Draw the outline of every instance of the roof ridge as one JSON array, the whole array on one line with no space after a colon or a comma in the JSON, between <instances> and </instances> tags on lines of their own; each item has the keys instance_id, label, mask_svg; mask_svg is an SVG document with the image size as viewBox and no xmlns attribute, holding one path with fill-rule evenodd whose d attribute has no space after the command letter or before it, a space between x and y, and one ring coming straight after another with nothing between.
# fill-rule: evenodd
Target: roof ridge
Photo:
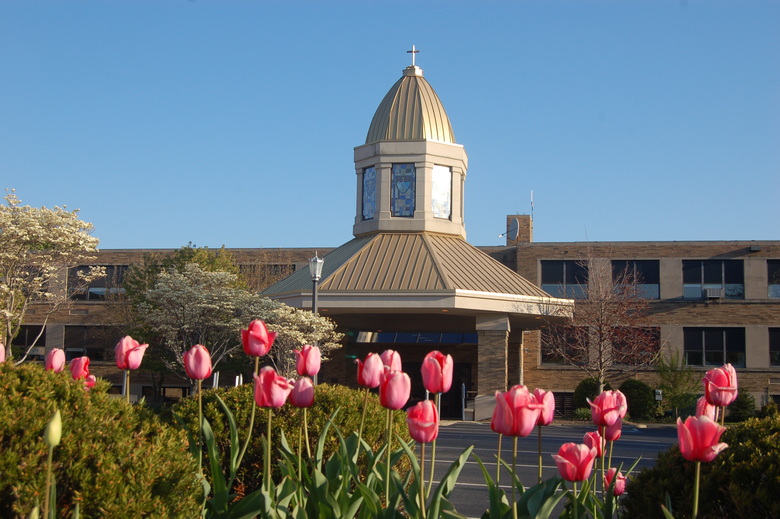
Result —
<instances>
[{"instance_id":1,"label":"roof ridge","mask_svg":"<svg viewBox=\"0 0 780 519\"><path fill-rule=\"evenodd\" d=\"M433 244L429 241L429 237L427 233L422 233L421 236L423 242L426 250L436 268L436 272L442 280L443 285L448 289L453 289L452 281L446 273L446 269L440 260L438 254L435 253Z\"/></svg>"}]
</instances>

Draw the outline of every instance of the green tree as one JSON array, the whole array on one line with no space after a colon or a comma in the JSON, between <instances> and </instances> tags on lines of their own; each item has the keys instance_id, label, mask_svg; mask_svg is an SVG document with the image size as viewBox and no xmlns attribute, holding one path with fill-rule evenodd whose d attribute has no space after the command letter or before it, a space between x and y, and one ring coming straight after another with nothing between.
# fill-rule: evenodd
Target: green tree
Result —
<instances>
[{"instance_id":1,"label":"green tree","mask_svg":"<svg viewBox=\"0 0 780 519\"><path fill-rule=\"evenodd\" d=\"M79 269L76 276L65 283L67 269L87 264L93 259L99 240L91 235L93 225L78 218L78 210L68 211L65 207L39 208L23 205L13 191L7 191L4 205L0 205L0 325L0 343L9 345L7 350L9 358L13 358L12 341L19 331L31 306L35 305L37 322L43 330L50 316L70 303L69 294L84 288L91 281L105 275L104 269L97 267ZM20 355L22 362L39 337Z\"/></svg>"},{"instance_id":2,"label":"green tree","mask_svg":"<svg viewBox=\"0 0 780 519\"><path fill-rule=\"evenodd\" d=\"M679 416L679 409L691 406L696 402L696 393L700 389L699 384L700 377L693 368L685 364L679 351L673 350L659 357L655 365L660 381L658 388L662 390L663 403L674 411L675 417Z\"/></svg>"}]
</instances>

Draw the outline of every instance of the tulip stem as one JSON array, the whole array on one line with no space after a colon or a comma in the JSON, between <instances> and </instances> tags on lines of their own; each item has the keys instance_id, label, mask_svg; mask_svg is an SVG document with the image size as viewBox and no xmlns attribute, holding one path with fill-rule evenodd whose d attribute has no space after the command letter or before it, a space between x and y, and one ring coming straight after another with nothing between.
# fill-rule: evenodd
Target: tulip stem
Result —
<instances>
[{"instance_id":1,"label":"tulip stem","mask_svg":"<svg viewBox=\"0 0 780 519\"><path fill-rule=\"evenodd\" d=\"M578 519L579 515L578 506L579 502L578 501L578 492L577 485L576 481L574 482L573 483L573 489L574 501L573 499L574 515L575 519Z\"/></svg>"},{"instance_id":2,"label":"tulip stem","mask_svg":"<svg viewBox=\"0 0 780 519\"><path fill-rule=\"evenodd\" d=\"M420 488L420 505L421 517L424 519L426 516L426 504L427 502L425 484L424 480L425 466L425 443L421 443L421 461L420 480L419 484Z\"/></svg>"},{"instance_id":3,"label":"tulip stem","mask_svg":"<svg viewBox=\"0 0 780 519\"><path fill-rule=\"evenodd\" d=\"M386 413L387 419L386 418L387 426L387 458L386 469L385 492L386 508L389 508L390 488L390 477L391 455L392 433L392 410L388 408Z\"/></svg>"},{"instance_id":4,"label":"tulip stem","mask_svg":"<svg viewBox=\"0 0 780 519\"><path fill-rule=\"evenodd\" d=\"M271 444L272 422L272 416L273 412L271 406L268 409L266 442L266 448L264 464L265 466L264 483L267 493L270 493L271 465Z\"/></svg>"},{"instance_id":5,"label":"tulip stem","mask_svg":"<svg viewBox=\"0 0 780 519\"><path fill-rule=\"evenodd\" d=\"M303 426L307 455L311 459L310 444L308 432L308 418L307 409L305 406L303 409Z\"/></svg>"},{"instance_id":6,"label":"tulip stem","mask_svg":"<svg viewBox=\"0 0 780 519\"><path fill-rule=\"evenodd\" d=\"M129 405L130 403L130 371L126 369L127 370L124 370L125 377L124 386L125 395L127 404Z\"/></svg>"},{"instance_id":7,"label":"tulip stem","mask_svg":"<svg viewBox=\"0 0 780 519\"><path fill-rule=\"evenodd\" d=\"M512 470L512 486L511 501L512 505L513 519L517 519L517 504L515 500L516 484L516 467L517 455L518 437L514 435L513 440Z\"/></svg>"},{"instance_id":8,"label":"tulip stem","mask_svg":"<svg viewBox=\"0 0 780 519\"><path fill-rule=\"evenodd\" d=\"M609 463L610 469L612 466L612 457L613 451L614 441L610 441L609 444Z\"/></svg>"},{"instance_id":9,"label":"tulip stem","mask_svg":"<svg viewBox=\"0 0 780 519\"><path fill-rule=\"evenodd\" d=\"M198 450L198 454L199 474L203 475L202 467L203 441L203 421L202 398L202 380L199 379L197 382L198 404L198 413L199 435L198 444L199 448Z\"/></svg>"},{"instance_id":10,"label":"tulip stem","mask_svg":"<svg viewBox=\"0 0 780 519\"><path fill-rule=\"evenodd\" d=\"M498 440L497 454L496 467L496 485L498 485L500 481L501 454L502 446L502 442L503 434L499 433Z\"/></svg>"},{"instance_id":11,"label":"tulip stem","mask_svg":"<svg viewBox=\"0 0 780 519\"><path fill-rule=\"evenodd\" d=\"M53 455L54 445L50 445L48 451L47 472L45 490L43 512L43 517L47 519L49 516L48 511L50 503L50 497L52 481L52 473ZM54 506L53 502L51 506Z\"/></svg>"},{"instance_id":12,"label":"tulip stem","mask_svg":"<svg viewBox=\"0 0 780 519\"><path fill-rule=\"evenodd\" d=\"M251 406L252 410L250 416L250 420L247 432L247 436L245 441L242 447L236 462L236 467L240 466L241 463L251 438L255 419L255 415L257 406L255 406L253 401ZM259 357L255 357L254 376L258 375L259 371ZM233 482L232 479L228 487L228 491L232 486Z\"/></svg>"},{"instance_id":13,"label":"tulip stem","mask_svg":"<svg viewBox=\"0 0 780 519\"><path fill-rule=\"evenodd\" d=\"M538 431L538 483L541 484L543 480L543 475L542 444L542 425L537 425Z\"/></svg>"},{"instance_id":14,"label":"tulip stem","mask_svg":"<svg viewBox=\"0 0 780 519\"><path fill-rule=\"evenodd\" d=\"M434 477L436 456L436 439L434 438L432 445L432 451L430 467L430 478L428 486L428 494L431 491ZM439 403L440 393L436 393L434 396L434 405L436 409L436 415L438 418ZM422 474L424 479L424 471Z\"/></svg>"},{"instance_id":15,"label":"tulip stem","mask_svg":"<svg viewBox=\"0 0 780 519\"><path fill-rule=\"evenodd\" d=\"M599 443L600 441L599 449L601 456L601 495L604 499L605 491L605 467L606 459L604 455L605 451L605 426L600 424L599 429ZM595 492L595 485L594 490Z\"/></svg>"},{"instance_id":16,"label":"tulip stem","mask_svg":"<svg viewBox=\"0 0 780 519\"><path fill-rule=\"evenodd\" d=\"M359 447L362 439L362 433L364 425L366 412L367 404L369 393L369 389L367 386L365 389L363 402L363 406L360 425L359 429L359 433L358 437L359 439L358 444L359 442Z\"/></svg>"},{"instance_id":17,"label":"tulip stem","mask_svg":"<svg viewBox=\"0 0 780 519\"><path fill-rule=\"evenodd\" d=\"M700 472L701 462L697 460L695 467L694 497L692 517L694 519L697 517L698 513L699 491L700 481Z\"/></svg>"}]
</instances>

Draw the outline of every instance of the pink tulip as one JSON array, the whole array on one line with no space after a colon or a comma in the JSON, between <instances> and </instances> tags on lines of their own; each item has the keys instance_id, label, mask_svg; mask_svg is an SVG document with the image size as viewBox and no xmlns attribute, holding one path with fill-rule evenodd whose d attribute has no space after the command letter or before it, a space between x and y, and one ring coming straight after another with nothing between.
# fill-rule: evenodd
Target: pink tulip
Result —
<instances>
[{"instance_id":1,"label":"pink tulip","mask_svg":"<svg viewBox=\"0 0 780 519\"><path fill-rule=\"evenodd\" d=\"M596 426L610 426L614 424L617 419L624 417L627 409L627 405L625 397L620 391L604 391L591 402L588 398L591 409L592 420Z\"/></svg>"},{"instance_id":2,"label":"pink tulip","mask_svg":"<svg viewBox=\"0 0 780 519\"><path fill-rule=\"evenodd\" d=\"M555 409L555 402L554 395L551 391L547 391L537 388L532 392L537 402L542 405L538 420L536 425L541 426L546 426L553 422Z\"/></svg>"},{"instance_id":3,"label":"pink tulip","mask_svg":"<svg viewBox=\"0 0 780 519\"><path fill-rule=\"evenodd\" d=\"M0 343L0 363L1 363L5 362L6 356L6 351L5 347L3 343Z\"/></svg>"},{"instance_id":4,"label":"pink tulip","mask_svg":"<svg viewBox=\"0 0 780 519\"><path fill-rule=\"evenodd\" d=\"M260 407L269 408L279 408L283 406L289 395L293 387L287 379L277 374L275 370L270 366L266 366L261 369L258 375L254 375L255 387L254 396L256 404Z\"/></svg>"},{"instance_id":5,"label":"pink tulip","mask_svg":"<svg viewBox=\"0 0 780 519\"><path fill-rule=\"evenodd\" d=\"M436 407L432 400L424 400L407 409L407 422L411 437L416 441L420 443L429 443L437 438L439 429L439 419Z\"/></svg>"},{"instance_id":6,"label":"pink tulip","mask_svg":"<svg viewBox=\"0 0 780 519\"><path fill-rule=\"evenodd\" d=\"M613 495L618 496L622 495L625 491L626 483L626 477L614 467L609 469L604 478L604 487L607 488L611 485L612 481L616 477L615 483L613 489Z\"/></svg>"},{"instance_id":7,"label":"pink tulip","mask_svg":"<svg viewBox=\"0 0 780 519\"><path fill-rule=\"evenodd\" d=\"M301 350L294 350L296 357L296 367L297 373L301 376L306 376L313 377L320 371L321 361L320 349L316 346L304 345Z\"/></svg>"},{"instance_id":8,"label":"pink tulip","mask_svg":"<svg viewBox=\"0 0 780 519\"><path fill-rule=\"evenodd\" d=\"M242 345L245 353L251 356L260 357L265 356L270 350L278 333L268 331L265 323L261 320L253 320L246 330L241 330Z\"/></svg>"},{"instance_id":9,"label":"pink tulip","mask_svg":"<svg viewBox=\"0 0 780 519\"><path fill-rule=\"evenodd\" d=\"M617 441L621 437L622 431L622 418L618 418L613 425L605 428L605 432L604 436L607 441Z\"/></svg>"},{"instance_id":10,"label":"pink tulip","mask_svg":"<svg viewBox=\"0 0 780 519\"><path fill-rule=\"evenodd\" d=\"M684 458L690 461L697 461L710 462L722 451L729 446L725 443L719 443L720 438L725 429L705 415L698 417L688 417L684 423L678 417L677 424L677 429L680 452Z\"/></svg>"},{"instance_id":11,"label":"pink tulip","mask_svg":"<svg viewBox=\"0 0 780 519\"><path fill-rule=\"evenodd\" d=\"M601 436L598 431L593 431L585 433L583 440L584 444L596 451L595 457L601 458L603 454L603 441Z\"/></svg>"},{"instance_id":12,"label":"pink tulip","mask_svg":"<svg viewBox=\"0 0 780 519\"><path fill-rule=\"evenodd\" d=\"M697 400L695 415L698 417L701 416L706 416L715 422L716 418L717 407L710 404L704 395Z\"/></svg>"},{"instance_id":13,"label":"pink tulip","mask_svg":"<svg viewBox=\"0 0 780 519\"><path fill-rule=\"evenodd\" d=\"M492 430L506 436L525 437L531 433L536 425L542 407L524 385L516 385L506 392L496 392L496 403L491 422Z\"/></svg>"},{"instance_id":14,"label":"pink tulip","mask_svg":"<svg viewBox=\"0 0 780 519\"><path fill-rule=\"evenodd\" d=\"M303 408L311 407L314 401L314 387L311 379L307 377L302 377L295 381L289 394L289 401L294 407Z\"/></svg>"},{"instance_id":15,"label":"pink tulip","mask_svg":"<svg viewBox=\"0 0 780 519\"><path fill-rule=\"evenodd\" d=\"M357 375L357 381L360 386L370 388L375 388L379 386L382 374L384 369L382 360L380 356L374 353L368 353L364 362L357 359L356 362L358 366Z\"/></svg>"},{"instance_id":16,"label":"pink tulip","mask_svg":"<svg viewBox=\"0 0 780 519\"><path fill-rule=\"evenodd\" d=\"M87 390L88 390L95 386L97 381L97 380L95 376L90 374L85 379L85 386Z\"/></svg>"},{"instance_id":17,"label":"pink tulip","mask_svg":"<svg viewBox=\"0 0 780 519\"><path fill-rule=\"evenodd\" d=\"M737 388L737 373L730 363L718 368L716 368L708 371L703 379L706 400L712 405L722 407L730 405L736 398L738 393Z\"/></svg>"},{"instance_id":18,"label":"pink tulip","mask_svg":"<svg viewBox=\"0 0 780 519\"><path fill-rule=\"evenodd\" d=\"M392 370L385 366L379 387L380 404L387 409L396 410L401 409L407 402L410 396L411 386L411 381L408 375L401 371Z\"/></svg>"},{"instance_id":19,"label":"pink tulip","mask_svg":"<svg viewBox=\"0 0 780 519\"><path fill-rule=\"evenodd\" d=\"M422 364L421 371L424 387L431 393L445 393L449 391L452 385L453 367L453 360L451 355L445 355L435 350L428 353L425 357Z\"/></svg>"},{"instance_id":20,"label":"pink tulip","mask_svg":"<svg viewBox=\"0 0 780 519\"><path fill-rule=\"evenodd\" d=\"M65 358L65 354L63 350L59 348L53 348L45 355L45 369L48 370L54 371L55 373L59 373L63 371L66 362Z\"/></svg>"},{"instance_id":21,"label":"pink tulip","mask_svg":"<svg viewBox=\"0 0 780 519\"><path fill-rule=\"evenodd\" d=\"M72 376L73 380L78 380L87 378L89 374L89 368L90 360L86 355L81 357L75 358L70 361L69 369L70 369Z\"/></svg>"},{"instance_id":22,"label":"pink tulip","mask_svg":"<svg viewBox=\"0 0 780 519\"><path fill-rule=\"evenodd\" d=\"M130 336L126 336L119 341L115 347L115 359L117 367L121 370L134 370L139 368L148 344L140 344Z\"/></svg>"},{"instance_id":23,"label":"pink tulip","mask_svg":"<svg viewBox=\"0 0 780 519\"><path fill-rule=\"evenodd\" d=\"M385 350L380 356L382 360L384 366L388 367L394 371L402 371L402 364L400 355L396 351L392 350Z\"/></svg>"},{"instance_id":24,"label":"pink tulip","mask_svg":"<svg viewBox=\"0 0 780 519\"><path fill-rule=\"evenodd\" d=\"M183 359L187 376L191 379L196 380L203 380L209 377L212 372L212 364L210 355L207 349L201 343L194 346L183 355Z\"/></svg>"},{"instance_id":25,"label":"pink tulip","mask_svg":"<svg viewBox=\"0 0 780 519\"><path fill-rule=\"evenodd\" d=\"M552 456L556 463L559 473L564 480L572 482L584 481L590 476L595 458L596 452L585 444L565 443L560 448L557 455Z\"/></svg>"}]
</instances>

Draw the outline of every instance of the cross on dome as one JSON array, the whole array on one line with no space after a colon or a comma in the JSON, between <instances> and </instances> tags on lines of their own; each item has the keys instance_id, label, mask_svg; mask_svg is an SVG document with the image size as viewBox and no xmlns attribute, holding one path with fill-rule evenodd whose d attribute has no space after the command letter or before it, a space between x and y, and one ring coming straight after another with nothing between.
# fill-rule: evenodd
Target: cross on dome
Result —
<instances>
[{"instance_id":1,"label":"cross on dome","mask_svg":"<svg viewBox=\"0 0 780 519\"><path fill-rule=\"evenodd\" d=\"M411 50L405 51L408 53L412 54L412 65L414 68L415 64L415 54L420 52L418 49L417 51L415 45L413 45Z\"/></svg>"}]
</instances>

